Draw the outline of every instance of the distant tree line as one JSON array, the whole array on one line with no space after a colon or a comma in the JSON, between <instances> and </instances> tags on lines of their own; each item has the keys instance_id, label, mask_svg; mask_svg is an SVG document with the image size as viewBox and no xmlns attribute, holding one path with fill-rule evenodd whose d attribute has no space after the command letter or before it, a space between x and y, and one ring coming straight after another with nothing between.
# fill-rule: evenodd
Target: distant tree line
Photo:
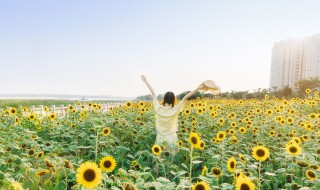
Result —
<instances>
[{"instance_id":1,"label":"distant tree line","mask_svg":"<svg viewBox=\"0 0 320 190\"><path fill-rule=\"evenodd\" d=\"M300 80L295 83L295 89L290 88L289 86L285 86L284 88L280 89L276 88L278 87L274 87L271 89L263 89L259 88L256 92L242 91L237 91L225 92L215 96L215 95L208 93L197 92L188 99L188 100L192 100L197 98L220 99L224 98L229 99L264 99L265 95L269 95L270 98L274 97L279 98L285 97L286 98L293 98L295 97L304 98L308 95L306 91L308 88L312 92L318 90L316 91L320 91L320 78L309 78L311 79L306 79ZM152 96L150 95L145 95L143 96L139 96L138 95L137 100L152 100ZM191 91L186 91L184 92L179 94L175 97L180 100L187 94ZM159 93L158 98L160 100L162 99L164 95L160 94Z\"/></svg>"}]
</instances>

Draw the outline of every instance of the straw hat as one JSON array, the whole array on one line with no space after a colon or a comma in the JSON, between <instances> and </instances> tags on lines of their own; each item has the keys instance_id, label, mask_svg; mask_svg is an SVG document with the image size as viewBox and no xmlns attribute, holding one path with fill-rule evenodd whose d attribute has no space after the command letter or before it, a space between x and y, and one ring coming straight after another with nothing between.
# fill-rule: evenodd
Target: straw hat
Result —
<instances>
[{"instance_id":1,"label":"straw hat","mask_svg":"<svg viewBox=\"0 0 320 190\"><path fill-rule=\"evenodd\" d=\"M221 93L220 87L216 85L214 81L210 80L207 80L203 82L203 83L205 87L201 89L201 91L206 92L206 91L210 91L213 95L216 95Z\"/></svg>"}]
</instances>

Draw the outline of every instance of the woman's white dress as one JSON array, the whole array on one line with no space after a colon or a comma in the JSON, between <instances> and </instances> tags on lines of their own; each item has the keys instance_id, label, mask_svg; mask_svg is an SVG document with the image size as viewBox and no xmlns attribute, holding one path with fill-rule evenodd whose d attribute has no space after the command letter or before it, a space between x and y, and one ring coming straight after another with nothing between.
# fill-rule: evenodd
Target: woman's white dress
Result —
<instances>
[{"instance_id":1,"label":"woman's white dress","mask_svg":"<svg viewBox=\"0 0 320 190\"><path fill-rule=\"evenodd\" d=\"M156 128L157 134L155 143L159 145L163 144L163 142L167 142L168 144L172 144L177 145L178 137L177 138L178 122L178 118L179 112L183 104L183 102L181 102L172 108L173 107L165 107L159 104L158 100L155 97L153 100L154 108L156 112Z\"/></svg>"}]
</instances>

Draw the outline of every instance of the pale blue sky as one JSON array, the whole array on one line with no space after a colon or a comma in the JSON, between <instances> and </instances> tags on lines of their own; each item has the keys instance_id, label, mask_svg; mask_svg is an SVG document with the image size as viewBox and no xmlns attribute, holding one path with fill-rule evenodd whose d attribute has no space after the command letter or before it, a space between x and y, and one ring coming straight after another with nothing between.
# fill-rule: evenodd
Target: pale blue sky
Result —
<instances>
[{"instance_id":1,"label":"pale blue sky","mask_svg":"<svg viewBox=\"0 0 320 190\"><path fill-rule=\"evenodd\" d=\"M259 88L268 88L269 84L272 46L274 42L289 38L301 38L320 33L320 1L316 0L303 1L299 0L237 0L205 1L183 0L161 0L156 1L144 0L99 0L70 0L66 1L58 0L53 1L33 0L9 0L0 2L0 93L44 93L67 94L135 96L150 93L140 79L140 74L145 74L157 93L164 93L169 90L178 93L195 88L199 83L207 79L214 80L224 91L237 90L251 90Z\"/></svg>"}]
</instances>

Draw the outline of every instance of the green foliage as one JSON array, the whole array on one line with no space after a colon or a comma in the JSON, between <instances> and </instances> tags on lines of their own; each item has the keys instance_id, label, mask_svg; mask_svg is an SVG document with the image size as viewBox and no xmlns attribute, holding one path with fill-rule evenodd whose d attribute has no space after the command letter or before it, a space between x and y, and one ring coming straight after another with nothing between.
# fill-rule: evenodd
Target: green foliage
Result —
<instances>
[{"instance_id":1,"label":"green foliage","mask_svg":"<svg viewBox=\"0 0 320 190\"><path fill-rule=\"evenodd\" d=\"M315 95L312 100L252 100L196 100L188 101L185 107L190 110L189 116L183 112L179 112L179 128L177 133L182 146L176 155L169 153L167 148L177 148L176 145L161 144L163 151L159 156L155 156L151 150L156 138L155 121L155 112L152 108L152 104L147 102L143 106L134 102L131 107L118 107L106 112L93 108L75 111L67 110L67 115L51 120L46 116L54 110L49 110L45 113L37 114L35 120L27 119L30 112L18 109L16 114L10 114L5 110L0 112L0 189L8 189L14 182L18 182L25 189L82 189L76 180L76 171L82 163L89 161L97 163L105 156L113 156L118 164L114 171L102 174L102 183L95 189L121 189L133 184L137 189L189 189L192 185L201 180L206 181L212 188L223 189L234 189L235 180L234 175L228 171L227 162L232 155L237 161L236 168L240 170L252 180L261 189L289 189L307 187L314 189L320 189L320 179L312 181L306 177L305 173L309 168L319 177L320 154L319 145L320 139L318 129L320 100ZM270 150L270 158L260 163L252 157L252 148L261 144ZM303 139L300 144L302 150L301 154L293 157L285 151L285 145L294 138ZM190 148L189 135L191 131L198 133L205 144L204 150ZM211 139L216 139L219 131L229 131L225 139L218 142ZM223 175L217 178L210 172L213 167L220 167ZM47 169L48 173L42 176L37 175L38 170ZM104 128L109 128L111 132L105 137L102 132ZM44 157L36 158L40 150L44 152ZM72 164L72 168L66 166L66 159ZM238 130L244 126L246 130L243 134ZM268 134L271 130L276 132L275 137ZM270 116L266 114L266 110L273 110ZM245 162L241 161L239 154L243 155ZM201 174L205 165L209 169ZM288 123L288 118L293 118L293 123ZM29 150L34 150L35 154L30 155ZM230 126L234 121L237 126ZM232 136L230 130L236 131Z\"/></svg>"},{"instance_id":2,"label":"green foliage","mask_svg":"<svg viewBox=\"0 0 320 190\"><path fill-rule=\"evenodd\" d=\"M309 78L311 79L307 79L301 80L296 83L296 87L298 88L299 97L305 97L306 95L306 89L310 89L311 91L315 90L320 89L320 78Z\"/></svg>"}]
</instances>

